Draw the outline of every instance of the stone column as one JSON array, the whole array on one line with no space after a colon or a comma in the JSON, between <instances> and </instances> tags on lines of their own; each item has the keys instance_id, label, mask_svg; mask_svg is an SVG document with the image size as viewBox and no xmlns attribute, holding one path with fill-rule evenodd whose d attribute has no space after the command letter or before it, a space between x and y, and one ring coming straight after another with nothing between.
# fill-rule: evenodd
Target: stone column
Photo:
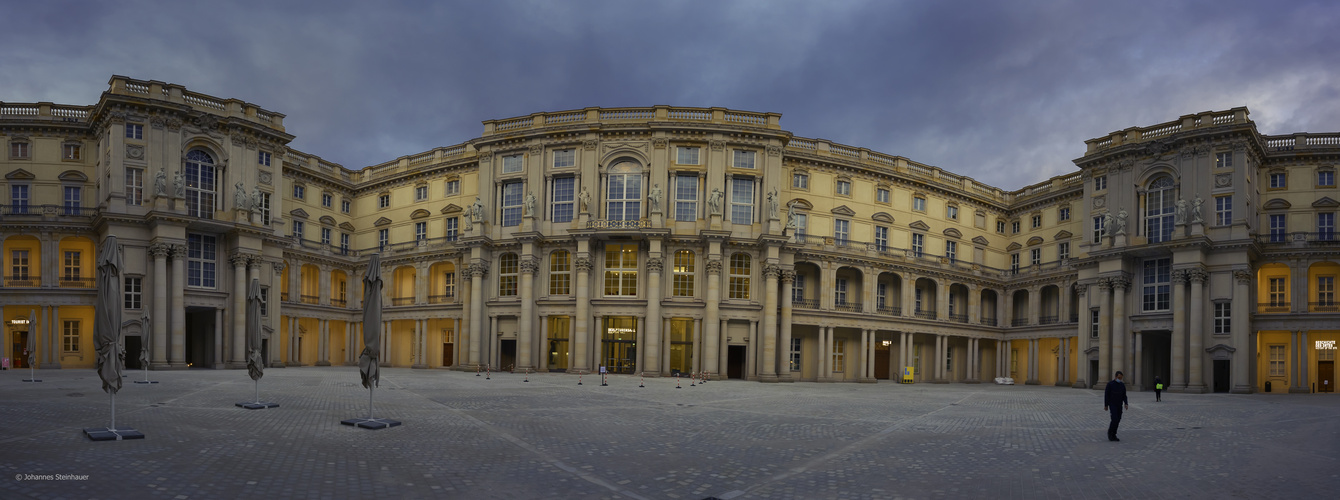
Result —
<instances>
[{"instance_id":1,"label":"stone column","mask_svg":"<svg viewBox=\"0 0 1340 500\"><path fill-rule=\"evenodd\" d=\"M706 329L704 347L704 359L703 368L708 371L716 371L718 367L718 352L721 336L721 328L719 316L720 284L722 269L722 262L719 258L710 260L706 263L707 277L707 295L705 309L704 325Z\"/></svg>"},{"instance_id":2,"label":"stone column","mask_svg":"<svg viewBox=\"0 0 1340 500\"><path fill-rule=\"evenodd\" d=\"M829 334L829 327L821 326L819 329L818 355L817 376L818 381L825 381L829 378L828 367L830 363L828 338Z\"/></svg>"},{"instance_id":3,"label":"stone column","mask_svg":"<svg viewBox=\"0 0 1340 500\"><path fill-rule=\"evenodd\" d=\"M772 263L764 267L765 287L763 318L763 325L761 339L761 350L760 357L762 361L759 374L760 380L764 382L777 382L778 365L777 325L778 303L778 280L782 269Z\"/></svg>"},{"instance_id":4,"label":"stone column","mask_svg":"<svg viewBox=\"0 0 1340 500\"><path fill-rule=\"evenodd\" d=\"M911 272L904 274L901 288L902 294L902 315L905 317L915 317L915 294L916 278Z\"/></svg>"},{"instance_id":5,"label":"stone column","mask_svg":"<svg viewBox=\"0 0 1340 500\"><path fill-rule=\"evenodd\" d=\"M1076 339L1081 340L1076 347L1087 347L1090 337L1091 320L1092 321L1090 309L1087 300L1087 292L1090 286L1086 284L1075 283L1075 289L1077 296L1077 305L1080 317L1078 323L1078 329ZM1088 387L1089 383L1086 379L1085 375L1086 371L1078 368L1084 366L1077 363L1076 368L1077 376L1072 387ZM1081 355L1084 349L1078 349L1077 355L1081 360L1088 359Z\"/></svg>"},{"instance_id":6,"label":"stone column","mask_svg":"<svg viewBox=\"0 0 1340 500\"><path fill-rule=\"evenodd\" d=\"M223 339L225 335L225 330L223 313L224 309L220 308L215 308L214 335L214 358L212 361L212 368L218 368L223 366L223 359L224 344ZM235 316L233 322L238 322Z\"/></svg>"},{"instance_id":7,"label":"stone column","mask_svg":"<svg viewBox=\"0 0 1340 500\"><path fill-rule=\"evenodd\" d=\"M967 306L968 324L980 324L981 313L980 315L981 302L980 299L981 289L978 285L970 284L968 288Z\"/></svg>"},{"instance_id":8,"label":"stone column","mask_svg":"<svg viewBox=\"0 0 1340 500\"><path fill-rule=\"evenodd\" d=\"M329 331L330 325L328 319L318 319L318 358L315 366L330 366L329 357L330 345Z\"/></svg>"},{"instance_id":9,"label":"stone column","mask_svg":"<svg viewBox=\"0 0 1340 500\"><path fill-rule=\"evenodd\" d=\"M860 370L857 380L862 381L868 377L868 362L867 351L869 343L869 330L865 329L861 329L861 337L859 347L859 356L858 358Z\"/></svg>"},{"instance_id":10,"label":"stone column","mask_svg":"<svg viewBox=\"0 0 1340 500\"><path fill-rule=\"evenodd\" d=\"M1203 347L1204 331L1203 325L1204 313L1204 307L1203 285L1208 276L1204 268L1196 268L1189 270L1188 275L1191 284L1190 305L1189 346L1189 369L1190 375L1187 391L1201 393L1206 392L1206 387L1203 381L1203 360L1206 354Z\"/></svg>"},{"instance_id":11,"label":"stone column","mask_svg":"<svg viewBox=\"0 0 1340 500\"><path fill-rule=\"evenodd\" d=\"M661 351L663 333L662 328L664 322L661 311L662 285L661 281L664 264L663 258L659 254L655 256L649 256L647 263L647 293L648 301L646 326L644 335L646 346L639 345L638 350L642 352L643 364L640 369L646 376L655 377L660 376L662 368L661 362L662 358Z\"/></svg>"},{"instance_id":12,"label":"stone column","mask_svg":"<svg viewBox=\"0 0 1340 500\"><path fill-rule=\"evenodd\" d=\"M1033 325L1040 325L1040 320L1041 302L1043 300L1040 287L1033 287L1028 290L1029 295L1028 312L1028 324Z\"/></svg>"},{"instance_id":13,"label":"stone column","mask_svg":"<svg viewBox=\"0 0 1340 500\"><path fill-rule=\"evenodd\" d=\"M1059 355L1059 362L1056 386L1069 386L1068 375L1070 363L1069 348L1070 337L1063 337L1059 339L1058 351Z\"/></svg>"},{"instance_id":14,"label":"stone column","mask_svg":"<svg viewBox=\"0 0 1340 500\"><path fill-rule=\"evenodd\" d=\"M779 381L786 382L794 381L791 374L790 359L792 333L793 293L792 289L795 276L795 270L786 270L781 273L782 288L781 293L781 318L779 346L780 354L777 365Z\"/></svg>"},{"instance_id":15,"label":"stone column","mask_svg":"<svg viewBox=\"0 0 1340 500\"><path fill-rule=\"evenodd\" d=\"M1004 313L1001 317L999 326L1006 327L1012 327L1014 324L1014 297L1012 292L1007 290L1003 293Z\"/></svg>"},{"instance_id":16,"label":"stone column","mask_svg":"<svg viewBox=\"0 0 1340 500\"><path fill-rule=\"evenodd\" d=\"M756 379L759 372L759 365L761 361L761 357L758 352L760 344L759 340L758 321L754 320L750 320L746 348L746 368L744 372L746 380Z\"/></svg>"},{"instance_id":17,"label":"stone column","mask_svg":"<svg viewBox=\"0 0 1340 500\"><path fill-rule=\"evenodd\" d=\"M910 338L911 334L910 332L901 332L900 336L899 353L899 359L897 369L897 373L893 375L900 381L902 376L903 371L909 364L911 344Z\"/></svg>"},{"instance_id":18,"label":"stone column","mask_svg":"<svg viewBox=\"0 0 1340 500\"><path fill-rule=\"evenodd\" d=\"M1131 282L1124 276L1112 278L1113 293L1112 318L1112 336L1112 372L1125 370L1126 352L1125 346L1127 318L1125 310L1126 300L1126 292Z\"/></svg>"},{"instance_id":19,"label":"stone column","mask_svg":"<svg viewBox=\"0 0 1340 500\"><path fill-rule=\"evenodd\" d=\"M172 245L171 249L172 263L172 274L171 295L176 299L171 307L171 331L172 339L171 346L172 354L169 359L170 367L183 369L187 367L185 357L185 315L184 304L185 274L185 261L187 254L187 247L183 245Z\"/></svg>"},{"instance_id":20,"label":"stone column","mask_svg":"<svg viewBox=\"0 0 1340 500\"><path fill-rule=\"evenodd\" d=\"M1133 369L1131 376L1127 378L1134 387L1135 390L1145 390L1146 382L1143 377L1143 331L1134 331L1133 336L1134 341L1133 350L1134 354Z\"/></svg>"},{"instance_id":21,"label":"stone column","mask_svg":"<svg viewBox=\"0 0 1340 500\"><path fill-rule=\"evenodd\" d=\"M1308 334L1310 330L1300 330L1299 335L1298 351L1299 363L1299 372L1298 376L1300 393L1310 393L1310 367L1308 359L1309 347Z\"/></svg>"},{"instance_id":22,"label":"stone column","mask_svg":"<svg viewBox=\"0 0 1340 500\"><path fill-rule=\"evenodd\" d=\"M521 312L518 324L516 354L517 360L515 370L522 371L534 368L532 352L532 343L535 336L533 329L534 301L534 278L539 270L539 262L533 257L528 255L520 261L520 273Z\"/></svg>"},{"instance_id":23,"label":"stone column","mask_svg":"<svg viewBox=\"0 0 1340 500\"><path fill-rule=\"evenodd\" d=\"M1249 313L1251 306L1250 286L1253 281L1250 271L1234 271L1235 286L1232 298L1230 324L1232 342L1235 349L1231 363L1232 393L1245 394L1254 392L1254 382L1249 370L1252 366L1256 349L1255 343L1249 341Z\"/></svg>"},{"instance_id":24,"label":"stone column","mask_svg":"<svg viewBox=\"0 0 1340 500\"><path fill-rule=\"evenodd\" d=\"M486 339L484 326L487 320L483 313L483 303L485 299L483 288L483 281L488 272L487 266L481 262L472 262L468 272L471 278L470 285L471 301L469 305L471 312L469 359L469 365L476 367L489 361L481 358L481 346Z\"/></svg>"},{"instance_id":25,"label":"stone column","mask_svg":"<svg viewBox=\"0 0 1340 500\"><path fill-rule=\"evenodd\" d=\"M702 361L705 351L705 342L702 324L702 320L695 318L693 324L691 335L693 342L692 347L693 355L690 369L692 374L701 373L703 364Z\"/></svg>"},{"instance_id":26,"label":"stone column","mask_svg":"<svg viewBox=\"0 0 1340 500\"><path fill-rule=\"evenodd\" d=\"M149 246L149 252L153 258L153 304L151 326L153 347L151 355L151 368L159 369L168 367L168 338L170 331L168 320L168 286L167 257L170 251L169 245L161 243L155 243Z\"/></svg>"},{"instance_id":27,"label":"stone column","mask_svg":"<svg viewBox=\"0 0 1340 500\"><path fill-rule=\"evenodd\" d=\"M1038 343L1038 339L1028 339L1027 350L1028 362L1026 370L1026 385L1038 385L1040 382L1037 377L1037 370L1038 366L1037 361Z\"/></svg>"},{"instance_id":28,"label":"stone column","mask_svg":"<svg viewBox=\"0 0 1340 500\"><path fill-rule=\"evenodd\" d=\"M570 361L569 372L581 373L591 371L591 366L588 357L589 343L591 327L588 322L590 321L590 295L589 291L590 273L593 264L590 258L580 253L574 260L574 266L576 270L575 294L576 298L576 312L570 332L571 352L573 357Z\"/></svg>"},{"instance_id":29,"label":"stone column","mask_svg":"<svg viewBox=\"0 0 1340 500\"><path fill-rule=\"evenodd\" d=\"M246 336L245 325L246 295L247 286L246 275L246 266L250 260L250 256L240 252L236 252L228 259L233 266L234 283L232 293L232 333L229 343L230 347L227 368L237 369L246 367L245 340Z\"/></svg>"},{"instance_id":30,"label":"stone column","mask_svg":"<svg viewBox=\"0 0 1340 500\"><path fill-rule=\"evenodd\" d=\"M457 266L461 285L458 290L460 303L464 305L461 309L461 316L456 325L455 333L456 337L453 349L456 361L453 366L458 371L475 371L477 358L472 361L470 356L471 346L477 341L478 337L470 332L474 330L474 323L480 320L472 314L473 305L475 301L472 292L472 269L467 265L461 264Z\"/></svg>"},{"instance_id":31,"label":"stone column","mask_svg":"<svg viewBox=\"0 0 1340 500\"><path fill-rule=\"evenodd\" d=\"M933 382L938 383L944 381L944 349L946 337L944 335L934 334L935 341L934 358L932 366L934 371Z\"/></svg>"},{"instance_id":32,"label":"stone column","mask_svg":"<svg viewBox=\"0 0 1340 500\"><path fill-rule=\"evenodd\" d=\"M937 289L935 310L937 319L943 321L949 320L948 312L949 308L949 288L951 285L946 281L941 281L937 280L936 285Z\"/></svg>"}]
</instances>

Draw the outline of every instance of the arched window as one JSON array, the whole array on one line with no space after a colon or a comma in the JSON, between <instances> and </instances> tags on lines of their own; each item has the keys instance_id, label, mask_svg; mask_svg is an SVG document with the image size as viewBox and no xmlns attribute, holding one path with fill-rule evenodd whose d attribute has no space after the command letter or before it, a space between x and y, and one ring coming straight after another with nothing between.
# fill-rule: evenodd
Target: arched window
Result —
<instances>
[{"instance_id":1,"label":"arched window","mask_svg":"<svg viewBox=\"0 0 1340 500\"><path fill-rule=\"evenodd\" d=\"M612 166L607 177L607 187L606 191L607 205L606 216L608 220L638 220L640 216L640 202L643 198L641 169L636 163L625 161Z\"/></svg>"},{"instance_id":2,"label":"arched window","mask_svg":"<svg viewBox=\"0 0 1340 500\"><path fill-rule=\"evenodd\" d=\"M212 218L215 208L217 171L213 157L206 152L198 149L193 149L187 153L185 167L185 197L189 216L204 218Z\"/></svg>"},{"instance_id":3,"label":"arched window","mask_svg":"<svg viewBox=\"0 0 1340 500\"><path fill-rule=\"evenodd\" d=\"M1170 240L1173 229L1175 205L1175 185L1171 176L1161 174L1150 181L1146 195L1145 232L1149 242L1154 243Z\"/></svg>"},{"instance_id":4,"label":"arched window","mask_svg":"<svg viewBox=\"0 0 1340 500\"><path fill-rule=\"evenodd\" d=\"M751 259L749 255L744 253L735 253L730 257L729 299L750 299L750 293Z\"/></svg>"},{"instance_id":5,"label":"arched window","mask_svg":"<svg viewBox=\"0 0 1340 500\"><path fill-rule=\"evenodd\" d=\"M569 295L571 287L571 268L570 253L565 250L558 250L551 253L549 282L550 286L549 295Z\"/></svg>"},{"instance_id":6,"label":"arched window","mask_svg":"<svg viewBox=\"0 0 1340 500\"><path fill-rule=\"evenodd\" d=\"M498 295L501 297L513 297L517 295L518 273L518 256L513 253L507 253L500 256L499 263L499 291Z\"/></svg>"},{"instance_id":7,"label":"arched window","mask_svg":"<svg viewBox=\"0 0 1340 500\"><path fill-rule=\"evenodd\" d=\"M672 270L673 278L672 294L676 297L690 297L694 296L695 288L695 257L694 252L687 250L680 250L675 252L674 257L674 261Z\"/></svg>"}]
</instances>

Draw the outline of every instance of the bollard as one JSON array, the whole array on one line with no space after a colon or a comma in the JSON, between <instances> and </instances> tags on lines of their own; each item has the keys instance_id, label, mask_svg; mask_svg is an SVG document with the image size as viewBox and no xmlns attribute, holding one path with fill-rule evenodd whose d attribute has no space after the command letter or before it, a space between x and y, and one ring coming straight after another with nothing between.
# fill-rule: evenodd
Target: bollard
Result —
<instances>
[{"instance_id":1,"label":"bollard","mask_svg":"<svg viewBox=\"0 0 1340 500\"><path fill-rule=\"evenodd\" d=\"M583 373L579 371L579 379L578 386L583 385L582 383L582 379Z\"/></svg>"},{"instance_id":2,"label":"bollard","mask_svg":"<svg viewBox=\"0 0 1340 500\"><path fill-rule=\"evenodd\" d=\"M696 387L697 379L697 373L695 372L696 373L691 373L691 383L690 387Z\"/></svg>"},{"instance_id":3,"label":"bollard","mask_svg":"<svg viewBox=\"0 0 1340 500\"><path fill-rule=\"evenodd\" d=\"M486 380L492 379L491 378L491 365L486 365L485 371L486 373Z\"/></svg>"},{"instance_id":4,"label":"bollard","mask_svg":"<svg viewBox=\"0 0 1340 500\"><path fill-rule=\"evenodd\" d=\"M705 371L703 375L703 379L700 385L705 385L705 384L710 378L710 371Z\"/></svg>"},{"instance_id":5,"label":"bollard","mask_svg":"<svg viewBox=\"0 0 1340 500\"><path fill-rule=\"evenodd\" d=\"M644 381L644 373L646 372L640 372L639 375L639 387L641 388L645 388Z\"/></svg>"},{"instance_id":6,"label":"bollard","mask_svg":"<svg viewBox=\"0 0 1340 500\"><path fill-rule=\"evenodd\" d=\"M601 386L608 386L607 379L607 373L601 373L602 381Z\"/></svg>"},{"instance_id":7,"label":"bollard","mask_svg":"<svg viewBox=\"0 0 1340 500\"><path fill-rule=\"evenodd\" d=\"M682 389L681 385L680 384L680 377L678 373L677 372L675 376L676 380L676 389Z\"/></svg>"},{"instance_id":8,"label":"bollard","mask_svg":"<svg viewBox=\"0 0 1340 500\"><path fill-rule=\"evenodd\" d=\"M527 367L525 375L525 379L522 381L527 383L529 382L528 377L530 369L528 368Z\"/></svg>"},{"instance_id":9,"label":"bollard","mask_svg":"<svg viewBox=\"0 0 1340 500\"><path fill-rule=\"evenodd\" d=\"M480 375L480 365L476 364L476 370L477 368L476 375L478 378Z\"/></svg>"}]
</instances>

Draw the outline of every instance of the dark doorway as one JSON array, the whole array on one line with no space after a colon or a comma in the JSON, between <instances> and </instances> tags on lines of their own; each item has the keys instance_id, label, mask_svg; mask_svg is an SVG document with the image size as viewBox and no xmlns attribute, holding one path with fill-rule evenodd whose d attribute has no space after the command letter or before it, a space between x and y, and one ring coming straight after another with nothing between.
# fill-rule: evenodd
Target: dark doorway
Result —
<instances>
[{"instance_id":1,"label":"dark doorway","mask_svg":"<svg viewBox=\"0 0 1340 500\"><path fill-rule=\"evenodd\" d=\"M1089 388L1093 388L1097 386L1098 382L1099 360L1089 360L1089 377L1087 382L1089 386Z\"/></svg>"},{"instance_id":2,"label":"dark doorway","mask_svg":"<svg viewBox=\"0 0 1340 500\"><path fill-rule=\"evenodd\" d=\"M453 366L454 362L454 343L444 343L442 350L442 366Z\"/></svg>"},{"instance_id":3,"label":"dark doorway","mask_svg":"<svg viewBox=\"0 0 1340 500\"><path fill-rule=\"evenodd\" d=\"M19 331L12 334L12 345L11 368L28 368L28 360L27 349L29 332L23 331Z\"/></svg>"},{"instance_id":4,"label":"dark doorway","mask_svg":"<svg viewBox=\"0 0 1340 500\"><path fill-rule=\"evenodd\" d=\"M1230 360L1213 360L1213 392L1218 393L1226 393L1230 391Z\"/></svg>"},{"instance_id":5,"label":"dark doorway","mask_svg":"<svg viewBox=\"0 0 1340 500\"><path fill-rule=\"evenodd\" d=\"M1166 383L1171 380L1171 332L1165 331L1147 331L1142 333L1142 344L1143 368L1137 381L1143 390L1153 390L1154 378L1158 377Z\"/></svg>"},{"instance_id":6,"label":"dark doorway","mask_svg":"<svg viewBox=\"0 0 1340 500\"><path fill-rule=\"evenodd\" d=\"M1322 361L1318 363L1318 373L1317 388L1318 392L1325 392L1329 393L1334 392L1335 379L1334 374L1334 361Z\"/></svg>"},{"instance_id":7,"label":"dark doorway","mask_svg":"<svg viewBox=\"0 0 1340 500\"><path fill-rule=\"evenodd\" d=\"M515 364L516 350L516 339L505 339L500 341L500 356L499 360L500 364L499 370L512 370Z\"/></svg>"},{"instance_id":8,"label":"dark doorway","mask_svg":"<svg viewBox=\"0 0 1340 500\"><path fill-rule=\"evenodd\" d=\"M733 345L728 347L728 356L727 377L733 379L741 379L745 378L745 369L747 361L747 346L737 346Z\"/></svg>"},{"instance_id":9,"label":"dark doorway","mask_svg":"<svg viewBox=\"0 0 1340 500\"><path fill-rule=\"evenodd\" d=\"M223 368L214 366L215 346L215 308L189 308L186 312L185 333L185 360L189 368Z\"/></svg>"},{"instance_id":10,"label":"dark doorway","mask_svg":"<svg viewBox=\"0 0 1340 500\"><path fill-rule=\"evenodd\" d=\"M875 352L875 378L878 379L886 380L890 379L890 350L886 348L882 349L877 348Z\"/></svg>"},{"instance_id":11,"label":"dark doorway","mask_svg":"<svg viewBox=\"0 0 1340 500\"><path fill-rule=\"evenodd\" d=\"M262 345L261 349L262 353L262 358L261 356L263 366L268 366L270 358L269 351L269 339L262 339Z\"/></svg>"},{"instance_id":12,"label":"dark doorway","mask_svg":"<svg viewBox=\"0 0 1340 500\"><path fill-rule=\"evenodd\" d=\"M133 370L144 369L140 362L140 357L142 346L142 337L138 336L124 336L125 360L125 368Z\"/></svg>"}]
</instances>

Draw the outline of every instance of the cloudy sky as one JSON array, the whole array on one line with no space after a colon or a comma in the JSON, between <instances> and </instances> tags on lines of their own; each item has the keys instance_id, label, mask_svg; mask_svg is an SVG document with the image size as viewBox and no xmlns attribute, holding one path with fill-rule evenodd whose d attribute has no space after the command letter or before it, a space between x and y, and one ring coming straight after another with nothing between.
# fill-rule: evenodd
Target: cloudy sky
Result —
<instances>
[{"instance_id":1,"label":"cloudy sky","mask_svg":"<svg viewBox=\"0 0 1340 500\"><path fill-rule=\"evenodd\" d=\"M483 120L594 106L713 106L782 113L782 127L802 137L820 138L903 156L1010 189L1072 171L1087 139L1131 126L1150 125L1197 112L1248 105L1261 133L1340 131L1340 3L1321 1L1068 2L1064 1L625 1L357 2L344 0L231 2L86 2L0 0L6 21L0 43L0 101L92 104L113 74L175 83L210 95L241 99L286 114L286 129L298 137L291 146L355 169L479 136Z\"/></svg>"}]
</instances>

